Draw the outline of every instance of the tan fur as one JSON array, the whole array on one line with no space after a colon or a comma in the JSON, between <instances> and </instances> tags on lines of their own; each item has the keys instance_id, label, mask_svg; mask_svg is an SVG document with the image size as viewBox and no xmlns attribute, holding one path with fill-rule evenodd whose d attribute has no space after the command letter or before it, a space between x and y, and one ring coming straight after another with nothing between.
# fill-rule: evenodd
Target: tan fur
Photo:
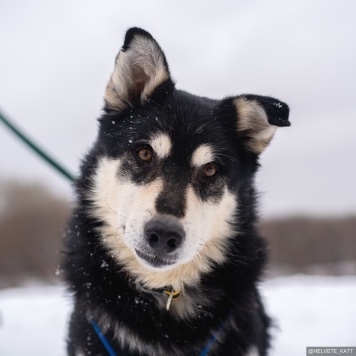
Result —
<instances>
[{"instance_id":1,"label":"tan fur","mask_svg":"<svg viewBox=\"0 0 356 356\"><path fill-rule=\"evenodd\" d=\"M277 128L277 127L269 124L267 116L265 111L261 105L257 102L253 100L246 100L243 98L235 99L235 103L237 110L238 118L238 131L245 132L248 137L247 145L249 149L258 154L262 152L266 148L270 142Z\"/></svg>"},{"instance_id":2,"label":"tan fur","mask_svg":"<svg viewBox=\"0 0 356 356\"><path fill-rule=\"evenodd\" d=\"M164 63L164 59L161 52L156 43L145 37L136 36L132 41L129 49L120 52L116 58L114 70L106 88L105 99L106 103L112 108L119 110L125 109L127 103L132 104L131 100L137 98L131 98L131 94L135 87L143 85L140 95L141 100L144 101L151 95L155 88L169 78L169 74L166 69ZM140 81L136 83L135 72L141 72Z\"/></svg>"},{"instance_id":3,"label":"tan fur","mask_svg":"<svg viewBox=\"0 0 356 356\"><path fill-rule=\"evenodd\" d=\"M191 162L193 166L200 167L214 160L214 156L212 147L208 145L204 144L200 146L193 152Z\"/></svg>"},{"instance_id":4,"label":"tan fur","mask_svg":"<svg viewBox=\"0 0 356 356\"><path fill-rule=\"evenodd\" d=\"M171 153L172 143L170 138L167 134L163 133L159 133L153 137L149 143L157 155L158 157L162 159L167 157Z\"/></svg>"}]
</instances>

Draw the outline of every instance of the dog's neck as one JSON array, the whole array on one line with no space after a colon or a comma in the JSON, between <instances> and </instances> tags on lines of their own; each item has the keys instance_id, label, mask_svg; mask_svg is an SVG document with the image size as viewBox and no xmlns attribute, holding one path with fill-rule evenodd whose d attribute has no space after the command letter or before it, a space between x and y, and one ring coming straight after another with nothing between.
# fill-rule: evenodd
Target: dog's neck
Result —
<instances>
[{"instance_id":1,"label":"dog's neck","mask_svg":"<svg viewBox=\"0 0 356 356\"><path fill-rule=\"evenodd\" d=\"M166 286L162 288L157 288L151 289L144 286L145 285L135 283L135 288L142 292L151 294L155 297L160 299L166 301L166 310L169 311L171 307L173 302L178 299L181 295L181 291L180 290L176 290L171 286Z\"/></svg>"}]
</instances>

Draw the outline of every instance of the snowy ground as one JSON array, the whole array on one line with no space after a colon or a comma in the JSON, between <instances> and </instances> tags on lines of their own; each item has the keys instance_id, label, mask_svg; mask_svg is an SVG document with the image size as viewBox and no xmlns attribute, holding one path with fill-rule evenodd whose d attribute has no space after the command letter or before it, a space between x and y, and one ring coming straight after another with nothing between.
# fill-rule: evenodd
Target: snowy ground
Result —
<instances>
[{"instance_id":1,"label":"snowy ground","mask_svg":"<svg viewBox=\"0 0 356 356\"><path fill-rule=\"evenodd\" d=\"M306 346L356 346L356 277L320 277L295 276L273 279L264 284L261 289L266 301L268 310L275 318L279 328L275 333L274 348L270 355L281 356L298 356L306 354L305 350ZM58 287L37 286L0 291L0 356L32 355L41 356L56 356L65 355L64 348L65 330L71 308L62 288Z\"/></svg>"}]
</instances>

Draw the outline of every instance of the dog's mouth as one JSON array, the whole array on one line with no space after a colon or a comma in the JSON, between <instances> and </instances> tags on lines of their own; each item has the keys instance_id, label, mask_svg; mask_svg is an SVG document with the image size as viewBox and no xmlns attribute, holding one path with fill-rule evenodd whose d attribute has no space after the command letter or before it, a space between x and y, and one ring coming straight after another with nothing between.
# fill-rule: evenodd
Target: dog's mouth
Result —
<instances>
[{"instance_id":1,"label":"dog's mouth","mask_svg":"<svg viewBox=\"0 0 356 356\"><path fill-rule=\"evenodd\" d=\"M176 260L172 260L164 259L160 257L144 253L136 249L135 250L135 251L138 257L143 260L152 267L159 268L172 265L176 263Z\"/></svg>"}]
</instances>

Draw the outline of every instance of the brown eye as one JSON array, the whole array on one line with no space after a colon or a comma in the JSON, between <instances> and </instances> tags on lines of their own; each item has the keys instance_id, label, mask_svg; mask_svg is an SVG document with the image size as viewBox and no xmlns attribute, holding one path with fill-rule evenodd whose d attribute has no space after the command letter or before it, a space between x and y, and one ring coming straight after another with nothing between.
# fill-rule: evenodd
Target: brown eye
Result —
<instances>
[{"instance_id":1,"label":"brown eye","mask_svg":"<svg viewBox=\"0 0 356 356\"><path fill-rule=\"evenodd\" d=\"M137 154L140 159L145 162L150 162L152 159L152 151L148 148L142 148L137 151Z\"/></svg>"},{"instance_id":2,"label":"brown eye","mask_svg":"<svg viewBox=\"0 0 356 356\"><path fill-rule=\"evenodd\" d=\"M204 176L208 177L212 177L213 176L217 173L218 169L217 168L214 164L210 163L204 166L203 171Z\"/></svg>"}]
</instances>

